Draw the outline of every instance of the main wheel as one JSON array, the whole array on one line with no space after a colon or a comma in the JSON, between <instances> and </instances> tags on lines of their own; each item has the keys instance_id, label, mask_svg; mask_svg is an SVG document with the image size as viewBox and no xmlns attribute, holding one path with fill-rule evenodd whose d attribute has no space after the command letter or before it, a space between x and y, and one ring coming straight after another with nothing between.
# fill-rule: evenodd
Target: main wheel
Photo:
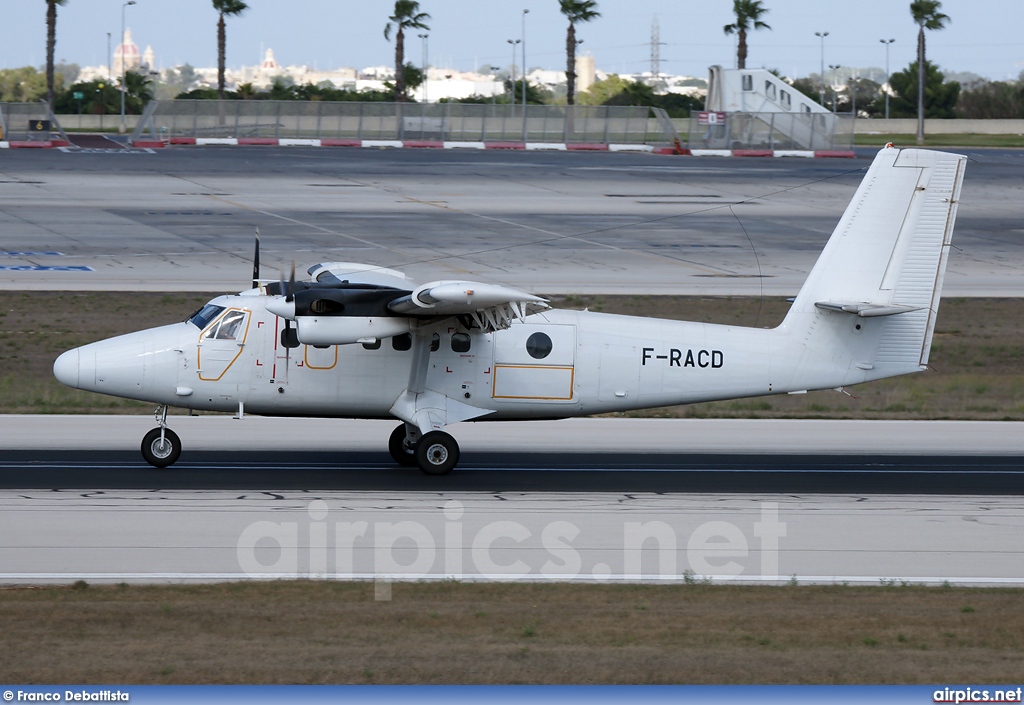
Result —
<instances>
[{"instance_id":1,"label":"main wheel","mask_svg":"<svg viewBox=\"0 0 1024 705\"><path fill-rule=\"evenodd\" d=\"M401 466L408 467L413 467L417 465L416 450L414 445L410 447L407 443L407 438L406 425L403 423L394 430L391 435L389 440L388 447L390 453L395 462Z\"/></svg>"},{"instance_id":2,"label":"main wheel","mask_svg":"<svg viewBox=\"0 0 1024 705\"><path fill-rule=\"evenodd\" d=\"M448 473L457 465L460 454L460 449L455 439L449 434L439 431L433 431L422 436L416 446L416 457L417 463L423 472L430 475L443 475Z\"/></svg>"},{"instance_id":3,"label":"main wheel","mask_svg":"<svg viewBox=\"0 0 1024 705\"><path fill-rule=\"evenodd\" d=\"M177 461L181 453L182 445L178 435L170 429L163 429L163 441L161 441L161 427L150 430L144 437L141 446L141 451L144 458L149 464L159 468L163 468L171 465Z\"/></svg>"}]
</instances>

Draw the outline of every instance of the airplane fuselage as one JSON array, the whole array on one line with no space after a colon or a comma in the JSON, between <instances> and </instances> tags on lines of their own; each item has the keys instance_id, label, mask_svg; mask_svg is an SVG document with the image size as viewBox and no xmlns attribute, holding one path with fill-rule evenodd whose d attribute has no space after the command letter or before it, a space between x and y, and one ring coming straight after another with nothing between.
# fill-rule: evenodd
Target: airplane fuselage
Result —
<instances>
[{"instance_id":1,"label":"airplane fuselage","mask_svg":"<svg viewBox=\"0 0 1024 705\"><path fill-rule=\"evenodd\" d=\"M840 374L832 359L824 368L829 372L813 379L814 357L800 361L781 359L787 349L785 326L771 330L566 310L552 310L527 317L504 330L484 334L449 320L434 329L425 388L447 397L489 411L481 420L558 418L838 386L864 381L868 377L850 362ZM202 329L191 321L141 331L79 348L73 387L194 410L237 411L241 402L246 414L385 418L409 382L412 353L409 336L394 336L365 344L283 347L281 332L284 321L264 308L265 296L231 294L210 301L223 310ZM838 325L848 323L849 316L821 314ZM232 321L230 334L216 335Z\"/></svg>"}]
</instances>

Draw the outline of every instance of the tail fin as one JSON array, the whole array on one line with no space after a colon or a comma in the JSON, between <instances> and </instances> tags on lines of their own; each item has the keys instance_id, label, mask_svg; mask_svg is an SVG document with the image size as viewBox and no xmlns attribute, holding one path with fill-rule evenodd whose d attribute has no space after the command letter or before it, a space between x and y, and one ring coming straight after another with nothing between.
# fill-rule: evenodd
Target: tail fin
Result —
<instances>
[{"instance_id":1,"label":"tail fin","mask_svg":"<svg viewBox=\"0 0 1024 705\"><path fill-rule=\"evenodd\" d=\"M943 152L887 147L879 152L796 299L782 327L798 335L802 330L807 344L829 330L829 348L844 347L851 356L848 363L865 373L851 375L846 384L919 370L927 364L967 157Z\"/></svg>"}]
</instances>

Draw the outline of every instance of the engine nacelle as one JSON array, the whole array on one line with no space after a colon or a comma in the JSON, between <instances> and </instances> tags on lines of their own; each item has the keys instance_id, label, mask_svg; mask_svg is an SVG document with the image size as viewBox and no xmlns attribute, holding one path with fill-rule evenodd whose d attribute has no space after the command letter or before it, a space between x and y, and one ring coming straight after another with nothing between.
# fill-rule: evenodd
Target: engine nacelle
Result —
<instances>
[{"instance_id":1,"label":"engine nacelle","mask_svg":"<svg viewBox=\"0 0 1024 705\"><path fill-rule=\"evenodd\" d=\"M351 344L361 342L368 342L411 332L413 320L403 317L296 316L297 338L301 344L320 346Z\"/></svg>"}]
</instances>

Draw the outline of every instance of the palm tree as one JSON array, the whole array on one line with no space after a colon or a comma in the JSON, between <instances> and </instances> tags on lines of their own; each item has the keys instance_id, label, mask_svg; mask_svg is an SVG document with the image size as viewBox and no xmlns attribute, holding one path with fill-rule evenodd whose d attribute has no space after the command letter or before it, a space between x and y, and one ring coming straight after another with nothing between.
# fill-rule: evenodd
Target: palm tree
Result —
<instances>
[{"instance_id":1,"label":"palm tree","mask_svg":"<svg viewBox=\"0 0 1024 705\"><path fill-rule=\"evenodd\" d=\"M54 84L54 58L56 38L56 25L57 15L56 6L65 4L66 0L46 0L47 4L47 12L46 16L47 28L46 59L46 68L47 102L51 110L54 108L55 101Z\"/></svg>"},{"instance_id":2,"label":"palm tree","mask_svg":"<svg viewBox=\"0 0 1024 705\"><path fill-rule=\"evenodd\" d=\"M727 35L738 33L737 68L746 69L747 49L747 31L761 29L771 29L769 25L759 19L769 11L763 7L760 0L734 0L733 11L736 17L736 22L725 26L724 31Z\"/></svg>"},{"instance_id":3,"label":"palm tree","mask_svg":"<svg viewBox=\"0 0 1024 705\"><path fill-rule=\"evenodd\" d=\"M559 0L561 13L569 20L566 43L567 59L567 105L574 105L575 99L576 74L575 69L575 55L577 43L576 39L575 26L576 22L587 22L601 15L596 10L596 0ZM526 70L524 65L524 76Z\"/></svg>"},{"instance_id":4,"label":"palm tree","mask_svg":"<svg viewBox=\"0 0 1024 705\"><path fill-rule=\"evenodd\" d=\"M916 0L910 4L910 11L915 22L919 25L918 44L918 107L917 144L921 145L924 141L924 94L925 72L925 29L932 30L938 30L943 28L950 18L939 10L942 4L937 0Z\"/></svg>"},{"instance_id":5,"label":"palm tree","mask_svg":"<svg viewBox=\"0 0 1024 705\"><path fill-rule=\"evenodd\" d=\"M405 29L417 29L430 30L425 22L430 19L430 15L420 11L419 4L416 0L396 0L393 15L389 17L389 21L384 30L385 39L390 41L390 35L393 28L397 30L395 36L395 100L400 103L406 99L404 48Z\"/></svg>"},{"instance_id":6,"label":"palm tree","mask_svg":"<svg viewBox=\"0 0 1024 705\"><path fill-rule=\"evenodd\" d=\"M213 7L219 15L218 28L218 98L223 101L225 85L225 65L226 39L225 16L238 16L248 8L247 4L241 0L212 0Z\"/></svg>"}]
</instances>

